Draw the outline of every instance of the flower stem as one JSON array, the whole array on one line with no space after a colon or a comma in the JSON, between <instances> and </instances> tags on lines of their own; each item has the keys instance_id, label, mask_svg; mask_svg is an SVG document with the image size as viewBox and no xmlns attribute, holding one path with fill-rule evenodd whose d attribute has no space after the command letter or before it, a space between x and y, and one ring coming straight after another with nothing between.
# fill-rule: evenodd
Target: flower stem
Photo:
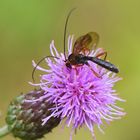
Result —
<instances>
[{"instance_id":1,"label":"flower stem","mask_svg":"<svg viewBox=\"0 0 140 140\"><path fill-rule=\"evenodd\" d=\"M0 138L5 136L6 135L10 133L10 130L9 130L7 125L3 126L5 127L0 128Z\"/></svg>"}]
</instances>

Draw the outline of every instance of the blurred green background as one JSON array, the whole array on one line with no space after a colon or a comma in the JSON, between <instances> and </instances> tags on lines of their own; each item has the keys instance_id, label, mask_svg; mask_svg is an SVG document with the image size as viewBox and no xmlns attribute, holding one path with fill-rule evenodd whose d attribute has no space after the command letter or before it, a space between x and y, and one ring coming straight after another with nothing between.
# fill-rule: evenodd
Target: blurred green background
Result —
<instances>
[{"instance_id":1,"label":"blurred green background","mask_svg":"<svg viewBox=\"0 0 140 140\"><path fill-rule=\"evenodd\" d=\"M28 83L31 79L32 66L30 61L34 59L37 61L44 56L49 54L49 43L53 38L59 51L63 52L63 33L66 16L72 7L77 7L77 10L72 15L68 27L68 34L73 34L77 37L91 31L95 31L99 33L100 39L99 47L103 47L108 53L108 59L120 68L120 75L124 79L119 82L115 88L116 88L122 98L127 100L127 102L119 104L122 107L124 107L127 114L122 120L112 122L105 130L105 135L101 134L96 128L95 131L97 140L140 140L140 99L140 32L140 0L119 0L115 1L109 0L60 0L0 0L0 109L2 113L0 117L0 126L5 125L5 120L4 120L8 104L14 97L22 92L25 93L33 89ZM46 139L56 140L58 139L65 140L69 140L70 129L66 128L61 132L61 126L53 130L53 133L46 135ZM73 139L74 140L83 140L85 139L92 140L90 132L86 129L81 129ZM16 140L10 135L2 139L4 140Z\"/></svg>"}]
</instances>

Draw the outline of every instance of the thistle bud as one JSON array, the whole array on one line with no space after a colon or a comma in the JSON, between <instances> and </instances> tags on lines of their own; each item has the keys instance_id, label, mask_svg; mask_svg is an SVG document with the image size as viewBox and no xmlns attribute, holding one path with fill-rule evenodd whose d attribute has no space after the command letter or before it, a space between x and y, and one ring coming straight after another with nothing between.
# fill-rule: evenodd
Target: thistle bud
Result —
<instances>
[{"instance_id":1,"label":"thistle bud","mask_svg":"<svg viewBox=\"0 0 140 140\"><path fill-rule=\"evenodd\" d=\"M35 90L25 94L23 94L15 98L11 103L8 108L7 117L6 116L7 127L4 129L8 129L14 136L14 137L18 137L22 139L23 140L35 140L42 137L49 132L51 132L53 128L57 126L59 124L60 120L60 118L51 117L46 124L42 125L42 119L43 119L51 114L51 111L48 109L54 106L55 105L51 103L51 104L44 98L41 100L36 100L39 98L44 94L44 91L42 90ZM31 100L29 101L31 102L27 102L27 100ZM34 100L34 101L30 101L32 100Z\"/></svg>"}]
</instances>

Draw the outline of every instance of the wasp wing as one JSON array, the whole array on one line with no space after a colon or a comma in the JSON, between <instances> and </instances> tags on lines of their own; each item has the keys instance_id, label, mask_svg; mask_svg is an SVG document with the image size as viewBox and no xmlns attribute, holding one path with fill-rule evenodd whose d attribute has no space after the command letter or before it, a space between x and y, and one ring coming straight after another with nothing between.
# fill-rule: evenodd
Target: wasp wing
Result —
<instances>
[{"instance_id":1,"label":"wasp wing","mask_svg":"<svg viewBox=\"0 0 140 140\"><path fill-rule=\"evenodd\" d=\"M94 47L96 47L99 41L99 35L95 32L91 32L87 33L87 34L82 36L77 39L74 45L73 52L74 54L78 54L81 53L86 54L90 52Z\"/></svg>"}]
</instances>

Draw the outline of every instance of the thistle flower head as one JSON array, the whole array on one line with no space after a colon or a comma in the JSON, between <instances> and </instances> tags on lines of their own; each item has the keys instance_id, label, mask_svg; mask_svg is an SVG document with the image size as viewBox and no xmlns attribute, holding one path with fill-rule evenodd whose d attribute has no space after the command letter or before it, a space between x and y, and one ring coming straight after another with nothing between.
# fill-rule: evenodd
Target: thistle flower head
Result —
<instances>
[{"instance_id":1,"label":"thistle flower head","mask_svg":"<svg viewBox=\"0 0 140 140\"><path fill-rule=\"evenodd\" d=\"M47 98L47 102L48 101L55 104L56 106L50 109L52 113L42 120L44 125L51 117L59 117L66 120L65 124L69 127L72 124L72 131L83 126L87 126L91 132L94 137L94 126L97 125L102 132L101 125L103 124L103 120L108 123L116 119L120 119L120 117L124 115L123 109L117 106L116 105L116 101L124 101L116 95L116 90L113 89L115 83L121 79L111 72L102 67L99 66L93 62L89 62L90 66L84 65L77 67L72 67L72 69L67 68L64 60L65 58L63 53L59 53L56 49L53 40L50 45L50 51L52 56L59 57L59 59L54 58L53 60L49 58L45 59L46 63L49 68L47 69L37 66L37 69L44 72L40 78L40 83L32 85L36 86L40 86L41 89L45 91L45 94L37 100L41 100L43 98ZM73 36L69 36L68 41L68 56L72 53ZM103 51L100 47L99 49L93 50L88 56L95 56ZM100 74L100 78L93 74L92 68L99 76ZM37 64L33 61L34 68Z\"/></svg>"}]
</instances>

